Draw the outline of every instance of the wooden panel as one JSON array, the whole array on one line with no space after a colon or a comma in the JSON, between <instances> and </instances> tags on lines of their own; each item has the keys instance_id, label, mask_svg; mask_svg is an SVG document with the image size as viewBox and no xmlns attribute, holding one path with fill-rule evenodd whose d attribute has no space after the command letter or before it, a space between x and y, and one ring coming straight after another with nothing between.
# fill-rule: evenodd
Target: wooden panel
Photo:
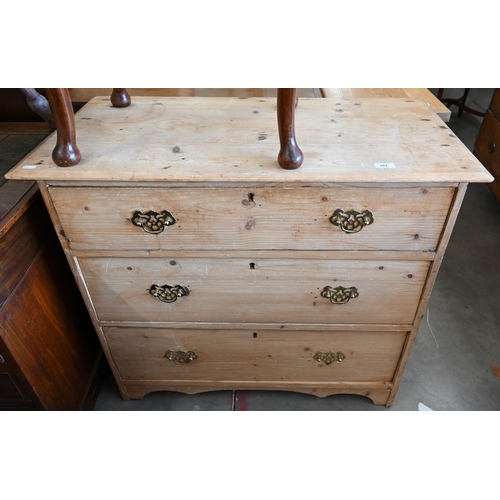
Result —
<instances>
[{"instance_id":1,"label":"wooden panel","mask_svg":"<svg viewBox=\"0 0 500 500\"><path fill-rule=\"evenodd\" d=\"M286 189L260 187L242 188L62 188L52 187L50 192L65 234L73 249L84 250L106 249L117 250L159 250L182 249L188 250L257 249L348 250L402 250L431 253L436 247L454 192L454 188L430 188L372 189L348 187L313 189L308 188ZM132 215L139 210L143 212L168 210L177 221L159 234L149 234L131 223ZM373 214L374 222L356 233L347 233L330 222L330 218L338 208L362 212L368 209Z\"/></svg>"},{"instance_id":2,"label":"wooden panel","mask_svg":"<svg viewBox=\"0 0 500 500\"><path fill-rule=\"evenodd\" d=\"M274 259L184 259L173 254L171 258L158 259L108 258L81 258L79 262L100 320L109 321L138 321L149 322L162 321L324 323L412 323L429 265L426 261L322 261ZM344 304L334 304L320 295L325 286L356 287L360 296ZM190 293L172 303L161 302L147 291L154 285L186 286Z\"/></svg>"},{"instance_id":3,"label":"wooden panel","mask_svg":"<svg viewBox=\"0 0 500 500\"><path fill-rule=\"evenodd\" d=\"M283 333L278 330L246 330L236 325L234 330L214 330L210 331L154 329L104 328L111 350L123 380L165 380L165 387L168 391L168 380L192 380L195 386L197 381L249 380L256 381L372 381L391 381L406 337L406 332L359 332L355 333L338 332L334 333L309 331ZM167 350L194 351L198 358L186 365L177 365L164 357ZM345 353L345 359L341 362L325 363L314 360L315 353L328 351Z\"/></svg>"},{"instance_id":4,"label":"wooden panel","mask_svg":"<svg viewBox=\"0 0 500 500\"><path fill-rule=\"evenodd\" d=\"M42 199L35 186L32 192L24 197L19 207L11 212L0 224L0 305L5 301L12 290L21 278L39 250L50 235L54 235L53 227Z\"/></svg>"},{"instance_id":5,"label":"wooden panel","mask_svg":"<svg viewBox=\"0 0 500 500\"><path fill-rule=\"evenodd\" d=\"M31 386L46 409L55 410L76 410L90 376L97 351L97 341L87 314L69 271L57 240L54 236L35 260L0 311L0 335Z\"/></svg>"},{"instance_id":6,"label":"wooden panel","mask_svg":"<svg viewBox=\"0 0 500 500\"><path fill-rule=\"evenodd\" d=\"M72 168L56 168L51 158L56 139L53 135L8 174L7 178L53 181L83 181L166 182L357 182L454 182L489 182L492 178L462 143L423 102L411 99L362 99L338 102L331 99L302 99L296 111L297 140L305 157L301 168L291 171L281 169L277 162L279 143L276 118L276 100L267 98L137 98L131 107L110 108L109 99L95 98L77 113L78 146L83 155L82 163ZM378 163L393 163L395 168L377 168ZM24 169L24 165L37 165L36 169Z\"/></svg>"},{"instance_id":7,"label":"wooden panel","mask_svg":"<svg viewBox=\"0 0 500 500\"><path fill-rule=\"evenodd\" d=\"M477 138L475 143L474 150L478 158L489 171L495 177L495 181L489 186L493 193L500 199L500 124L489 109L486 113Z\"/></svg>"},{"instance_id":8,"label":"wooden panel","mask_svg":"<svg viewBox=\"0 0 500 500\"><path fill-rule=\"evenodd\" d=\"M493 95L489 108L494 115L500 120L500 89L496 89Z\"/></svg>"}]
</instances>

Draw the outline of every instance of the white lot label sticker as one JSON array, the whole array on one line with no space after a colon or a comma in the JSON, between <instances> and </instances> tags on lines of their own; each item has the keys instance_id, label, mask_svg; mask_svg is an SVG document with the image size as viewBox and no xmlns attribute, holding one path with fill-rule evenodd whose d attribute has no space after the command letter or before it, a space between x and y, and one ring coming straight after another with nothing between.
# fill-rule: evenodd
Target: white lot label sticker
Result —
<instances>
[{"instance_id":1,"label":"white lot label sticker","mask_svg":"<svg viewBox=\"0 0 500 500\"><path fill-rule=\"evenodd\" d=\"M36 165L26 165L21 168L25 169L36 169Z\"/></svg>"},{"instance_id":2,"label":"white lot label sticker","mask_svg":"<svg viewBox=\"0 0 500 500\"><path fill-rule=\"evenodd\" d=\"M375 168L387 169L390 168L396 168L395 164L393 163L374 163Z\"/></svg>"}]
</instances>

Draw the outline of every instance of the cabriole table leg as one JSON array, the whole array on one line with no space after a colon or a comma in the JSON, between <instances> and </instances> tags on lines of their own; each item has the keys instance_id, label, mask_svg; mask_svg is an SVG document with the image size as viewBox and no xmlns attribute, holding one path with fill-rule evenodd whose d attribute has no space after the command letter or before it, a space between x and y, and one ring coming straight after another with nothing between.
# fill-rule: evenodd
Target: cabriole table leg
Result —
<instances>
[{"instance_id":1,"label":"cabriole table leg","mask_svg":"<svg viewBox=\"0 0 500 500\"><path fill-rule=\"evenodd\" d=\"M296 142L295 135L295 126L294 122L295 110L297 103L297 89L278 89L277 98L277 112L278 126L280 141L280 150L278 156L278 162L283 169L296 169L300 167L303 161L303 155Z\"/></svg>"},{"instance_id":2,"label":"cabriole table leg","mask_svg":"<svg viewBox=\"0 0 500 500\"><path fill-rule=\"evenodd\" d=\"M74 113L68 88L59 88L57 89L46 89L46 91L55 120L57 132L57 142L52 154L52 158L55 164L61 167L67 167L77 165L81 159L81 154L76 144L76 137Z\"/></svg>"},{"instance_id":3,"label":"cabriole table leg","mask_svg":"<svg viewBox=\"0 0 500 500\"><path fill-rule=\"evenodd\" d=\"M112 92L111 99L110 99L113 106L118 108L125 107L129 106L131 104L131 100L130 96L125 88L114 88Z\"/></svg>"}]
</instances>

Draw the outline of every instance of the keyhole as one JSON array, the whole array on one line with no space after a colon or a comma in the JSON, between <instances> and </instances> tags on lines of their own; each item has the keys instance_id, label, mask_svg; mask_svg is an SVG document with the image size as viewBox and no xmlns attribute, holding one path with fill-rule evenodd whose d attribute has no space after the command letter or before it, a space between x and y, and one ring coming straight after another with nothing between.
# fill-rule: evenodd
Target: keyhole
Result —
<instances>
[{"instance_id":1,"label":"keyhole","mask_svg":"<svg viewBox=\"0 0 500 500\"><path fill-rule=\"evenodd\" d=\"M254 201L254 195L253 193L249 193L248 196L249 201L253 203Z\"/></svg>"},{"instance_id":2,"label":"keyhole","mask_svg":"<svg viewBox=\"0 0 500 500\"><path fill-rule=\"evenodd\" d=\"M257 333L254 332L253 334L253 338L257 338Z\"/></svg>"},{"instance_id":3,"label":"keyhole","mask_svg":"<svg viewBox=\"0 0 500 500\"><path fill-rule=\"evenodd\" d=\"M249 265L251 270L254 270L255 268L255 263L251 262Z\"/></svg>"}]
</instances>

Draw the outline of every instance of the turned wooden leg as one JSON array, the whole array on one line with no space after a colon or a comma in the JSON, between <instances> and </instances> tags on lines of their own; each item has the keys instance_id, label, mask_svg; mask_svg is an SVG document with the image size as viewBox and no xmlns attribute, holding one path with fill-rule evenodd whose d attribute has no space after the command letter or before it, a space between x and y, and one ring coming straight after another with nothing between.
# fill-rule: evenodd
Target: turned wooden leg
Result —
<instances>
[{"instance_id":1,"label":"turned wooden leg","mask_svg":"<svg viewBox=\"0 0 500 500\"><path fill-rule=\"evenodd\" d=\"M67 167L77 165L81 159L81 154L76 144L75 120L70 95L68 89L46 89L52 111L55 119L57 132L57 142L52 154L52 158L55 164L61 167Z\"/></svg>"},{"instance_id":2,"label":"turned wooden leg","mask_svg":"<svg viewBox=\"0 0 500 500\"><path fill-rule=\"evenodd\" d=\"M130 96L125 88L114 88L112 92L111 98L111 102L113 106L118 108L125 107L129 106L131 104L131 100Z\"/></svg>"},{"instance_id":3,"label":"turned wooden leg","mask_svg":"<svg viewBox=\"0 0 500 500\"><path fill-rule=\"evenodd\" d=\"M459 106L458 114L459 118L463 113L463 112L466 107L466 105L465 104L470 90L471 89L467 88L465 90L464 88L464 93L460 101L461 106Z\"/></svg>"},{"instance_id":4,"label":"turned wooden leg","mask_svg":"<svg viewBox=\"0 0 500 500\"><path fill-rule=\"evenodd\" d=\"M56 123L50 107L49 103L45 97L37 92L34 88L20 88L19 91L23 94L26 99L28 105L31 109L45 120L51 127L56 128Z\"/></svg>"},{"instance_id":5,"label":"turned wooden leg","mask_svg":"<svg viewBox=\"0 0 500 500\"><path fill-rule=\"evenodd\" d=\"M277 114L280 143L280 150L278 156L279 165L284 169L296 169L300 167L303 161L303 155L296 142L295 135L295 125L294 123L295 109L297 102L297 89L278 89L277 100Z\"/></svg>"}]
</instances>

